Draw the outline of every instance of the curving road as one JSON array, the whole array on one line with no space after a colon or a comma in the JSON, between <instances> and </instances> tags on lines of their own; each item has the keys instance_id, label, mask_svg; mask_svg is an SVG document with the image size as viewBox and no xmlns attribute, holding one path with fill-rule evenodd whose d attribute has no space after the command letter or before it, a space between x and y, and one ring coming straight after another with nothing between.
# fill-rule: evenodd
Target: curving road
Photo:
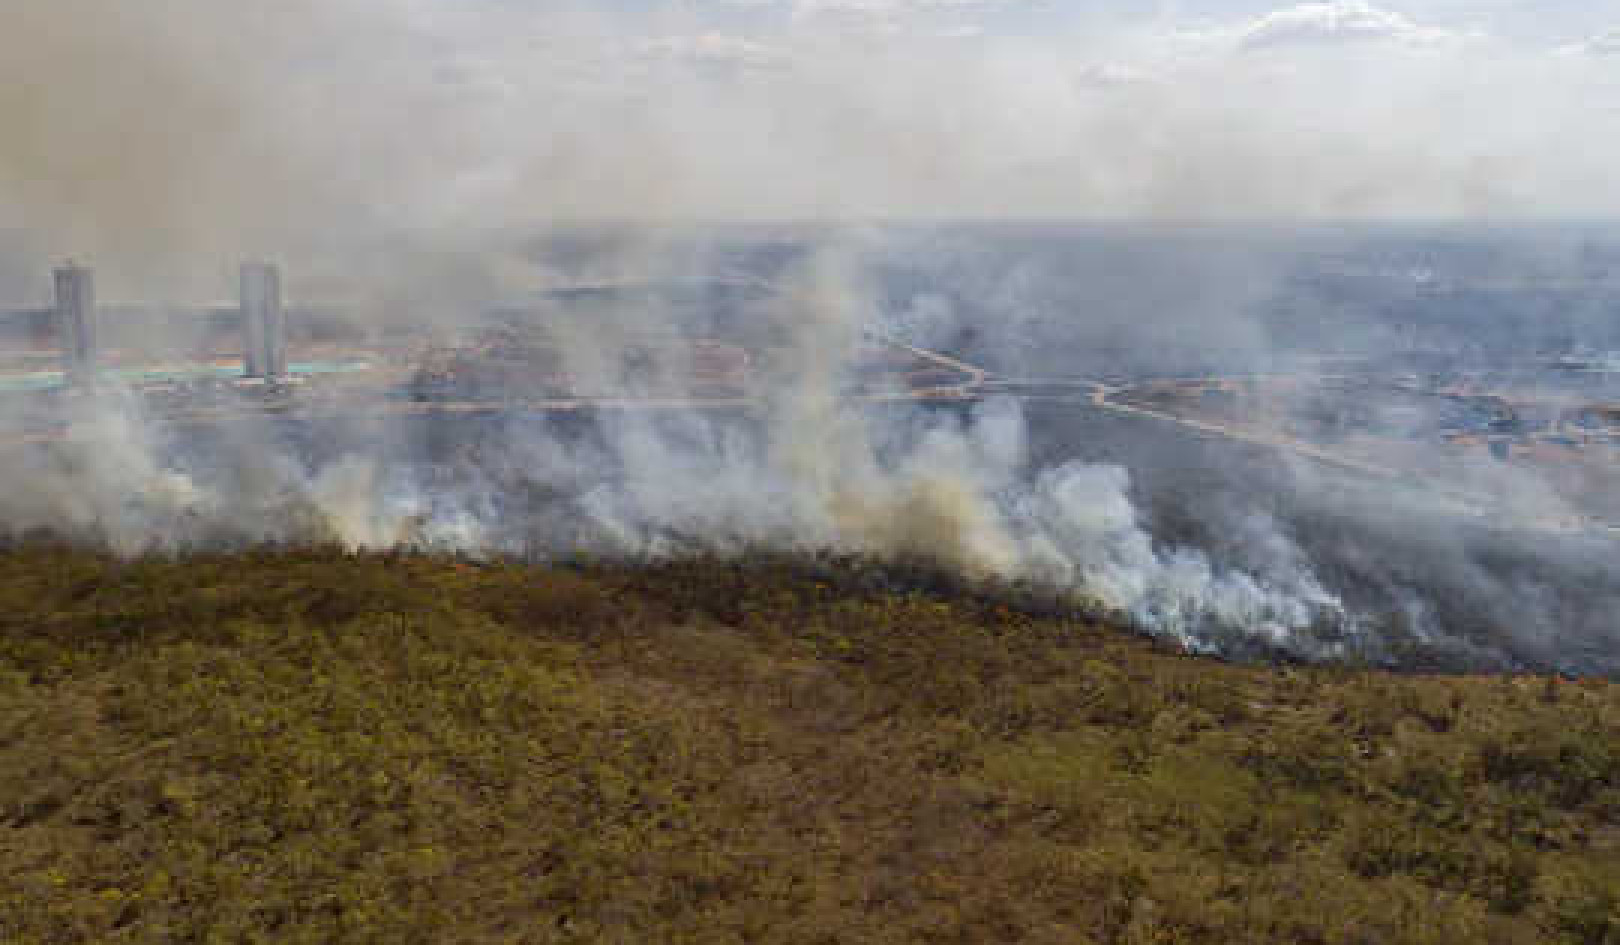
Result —
<instances>
[{"instance_id":1,"label":"curving road","mask_svg":"<svg viewBox=\"0 0 1620 945\"><path fill-rule=\"evenodd\" d=\"M1229 426L1123 402L1116 399L1131 388L1086 380L1015 380L996 377L987 370L951 356L903 342L874 330L868 336L961 377L958 383L905 390L880 391L851 396L856 403L971 403L996 395L1031 401L1065 403L1174 426L1194 436L1217 438L1272 450L1340 471L1384 480L1449 501L1457 513L1489 517L1499 512L1491 498L1461 489L1413 472L1333 451L1316 444L1276 433ZM407 401L354 399L331 403L286 400L174 410L161 414L166 421L181 424L212 424L249 414L297 413L303 416L371 415L396 416L466 415L498 413L565 413L591 411L670 411L754 409L766 407L767 399L757 396L730 397L570 397L493 401ZM71 439L71 430L65 427L0 436L0 447L51 443ZM1620 538L1620 526L1591 518L1576 523L1537 523L1548 530L1593 532Z\"/></svg>"}]
</instances>

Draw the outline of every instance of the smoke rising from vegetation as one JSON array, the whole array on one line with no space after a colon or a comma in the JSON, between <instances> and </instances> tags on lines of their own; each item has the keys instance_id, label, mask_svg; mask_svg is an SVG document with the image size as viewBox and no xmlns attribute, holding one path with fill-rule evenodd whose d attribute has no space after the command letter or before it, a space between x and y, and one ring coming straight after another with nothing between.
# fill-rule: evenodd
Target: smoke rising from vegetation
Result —
<instances>
[{"instance_id":1,"label":"smoke rising from vegetation","mask_svg":"<svg viewBox=\"0 0 1620 945\"><path fill-rule=\"evenodd\" d=\"M1214 646L1219 634L1258 635L1267 645L1327 656L1334 648L1305 632L1325 619L1344 621L1343 610L1303 563L1262 577L1223 573L1193 549L1158 550L1137 518L1124 469L1076 463L1045 469L1031 480L1024 424L1015 403L991 401L963 418L914 408L878 417L840 395L839 384L868 317L837 252L817 258L783 295L777 315L791 336L780 356L792 369L778 376L759 418L718 418L697 410L595 421L582 436L561 433L542 421L511 420L491 429L417 430L386 424L365 435L323 431L306 451L264 424L243 420L207 437L206 447L141 415L133 403L105 399L85 405L71 442L31 456L0 512L11 533L53 532L128 554L271 542L337 541L355 548L411 546L478 554L605 554L635 558L772 549L811 553L829 550L945 568L975 582L1028 583L1090 606L1100 602L1190 646ZM425 441L448 434L456 440L448 449Z\"/></svg>"}]
</instances>

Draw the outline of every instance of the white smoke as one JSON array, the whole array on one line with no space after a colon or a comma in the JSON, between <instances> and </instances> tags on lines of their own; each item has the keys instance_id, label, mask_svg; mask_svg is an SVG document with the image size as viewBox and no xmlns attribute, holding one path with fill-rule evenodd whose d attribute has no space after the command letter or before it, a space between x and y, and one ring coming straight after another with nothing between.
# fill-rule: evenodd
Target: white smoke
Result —
<instances>
[{"instance_id":1,"label":"white smoke","mask_svg":"<svg viewBox=\"0 0 1620 945\"><path fill-rule=\"evenodd\" d=\"M884 411L842 395L843 378L875 313L841 246L819 253L787 282L770 316L786 330L758 416L748 420L693 409L631 411L598 420L589 439L562 437L542 423L510 422L495 433L467 431L460 459L393 451L374 437L329 443L323 457L303 459L265 423L240 418L188 448L188 436L142 414L133 396L84 399L69 442L22 454L34 465L0 507L0 525L15 536L40 528L125 554L237 544L335 541L354 549L420 547L476 554L602 555L642 560L697 553L744 554L752 550L853 553L882 561L923 563L978 583L1026 585L1122 613L1192 648L1214 649L1233 633L1274 646L1326 655L1307 630L1344 610L1297 555L1278 554L1276 574L1225 573L1194 549L1159 549L1138 518L1124 469L1075 463L1032 471L1023 418L1014 401L991 401L961 416L920 407Z\"/></svg>"}]
</instances>

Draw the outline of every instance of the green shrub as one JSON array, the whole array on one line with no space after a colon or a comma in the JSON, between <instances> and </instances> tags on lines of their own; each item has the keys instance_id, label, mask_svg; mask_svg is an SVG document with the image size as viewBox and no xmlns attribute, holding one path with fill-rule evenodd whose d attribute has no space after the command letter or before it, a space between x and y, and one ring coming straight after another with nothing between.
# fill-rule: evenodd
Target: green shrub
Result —
<instances>
[{"instance_id":1,"label":"green shrub","mask_svg":"<svg viewBox=\"0 0 1620 945\"><path fill-rule=\"evenodd\" d=\"M0 941L527 942L1617 942L1620 879L1620 693L1610 684L1559 685L1550 701L1545 680L1400 677L1343 668L1241 667L1185 657L1094 621L1040 616L927 576L885 574L864 563L783 559L691 560L638 568L578 562L563 568L308 549L121 561L53 546L0 553Z\"/></svg>"}]
</instances>

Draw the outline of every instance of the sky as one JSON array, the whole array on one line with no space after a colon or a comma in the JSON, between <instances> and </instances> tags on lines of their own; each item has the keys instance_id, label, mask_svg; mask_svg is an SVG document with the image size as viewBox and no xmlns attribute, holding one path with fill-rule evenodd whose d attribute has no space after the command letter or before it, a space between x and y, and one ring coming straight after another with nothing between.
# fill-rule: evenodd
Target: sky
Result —
<instances>
[{"instance_id":1,"label":"sky","mask_svg":"<svg viewBox=\"0 0 1620 945\"><path fill-rule=\"evenodd\" d=\"M872 30L938 30L959 35L1007 36L1060 34L1088 30L1139 27L1167 32L1214 29L1240 32L1270 20L1309 23L1320 40L1337 31L1340 38L1412 28L1495 37L1528 46L1561 47L1602 35L1620 25L1620 7L1604 0L1424 0L1378 4L1353 0L1318 0L1295 5L1272 0L1163 0L1135 3L1101 2L1097 0L610 0L605 6L655 22L662 16L672 23L684 17L742 35L838 25L848 28ZM503 0L512 9L534 8L533 0Z\"/></svg>"},{"instance_id":2,"label":"sky","mask_svg":"<svg viewBox=\"0 0 1620 945\"><path fill-rule=\"evenodd\" d=\"M520 0L411 0L415 29L438 40L467 99L511 115L550 95L553 115L572 105L659 154L676 186L665 193L629 186L652 214L787 217L1074 217L1175 219L1432 218L1607 216L1620 209L1620 195L1608 182L1620 131L1620 4L1563 0L1436 0L1382 4L1366 0L1177 0L1132 4L1053 0L622 0L603 6ZM609 136L582 148L605 178L619 162ZM592 214L597 208L560 206L559 211ZM486 43L495 22L504 44Z\"/></svg>"},{"instance_id":3,"label":"sky","mask_svg":"<svg viewBox=\"0 0 1620 945\"><path fill-rule=\"evenodd\" d=\"M56 0L11 9L0 43L0 214L53 253L77 247L109 255L309 249L382 233L423 241L566 221L1126 220L1143 221L1488 220L1614 218L1620 205L1620 5L1610 0L1312 0L1166 0L1133 4L1080 0L292 0L271 4L223 4L197 0Z\"/></svg>"}]
</instances>

